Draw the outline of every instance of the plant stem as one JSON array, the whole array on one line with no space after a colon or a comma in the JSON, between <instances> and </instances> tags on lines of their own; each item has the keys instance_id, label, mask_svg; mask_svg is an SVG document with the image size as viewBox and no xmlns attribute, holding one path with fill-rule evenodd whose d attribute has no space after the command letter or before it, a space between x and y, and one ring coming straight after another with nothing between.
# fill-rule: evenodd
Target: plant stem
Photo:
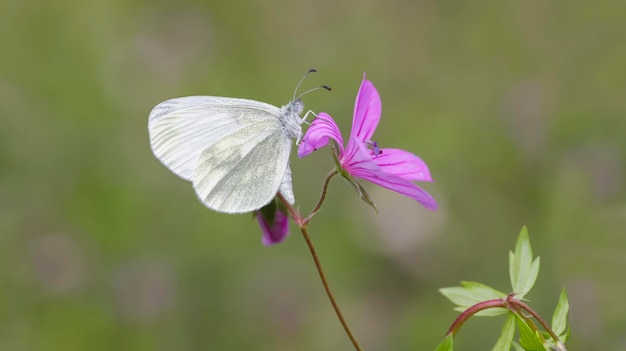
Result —
<instances>
[{"instance_id":1,"label":"plant stem","mask_svg":"<svg viewBox=\"0 0 626 351\"><path fill-rule=\"evenodd\" d=\"M346 321L337 303L331 290L320 262L317 252L309 235L306 225L301 228L301 232L311 253L313 259L317 270L327 295L331 303L340 322L354 347L356 351L361 351L363 350L356 339Z\"/></svg>"},{"instance_id":2,"label":"plant stem","mask_svg":"<svg viewBox=\"0 0 626 351\"><path fill-rule=\"evenodd\" d=\"M483 310L491 308L507 308L507 303L502 299L496 299L492 300L489 300L478 303L468 308L464 311L458 316L450 327L446 334L447 335L452 334L454 337L458 331L463 324L471 317L477 313Z\"/></svg>"},{"instance_id":3,"label":"plant stem","mask_svg":"<svg viewBox=\"0 0 626 351\"><path fill-rule=\"evenodd\" d=\"M555 342L560 342L559 338L544 319L528 305L521 301L516 299L515 304L520 308L524 310L533 316L542 326L547 333L552 337Z\"/></svg>"},{"instance_id":4,"label":"plant stem","mask_svg":"<svg viewBox=\"0 0 626 351\"><path fill-rule=\"evenodd\" d=\"M327 192L329 183L333 176L334 176L339 173L336 169L332 169L327 175L323 183L322 194L321 192L320 197L317 203L311 212L308 216L304 221L303 225L306 226L308 223L312 218L320 209L326 197Z\"/></svg>"},{"instance_id":5,"label":"plant stem","mask_svg":"<svg viewBox=\"0 0 626 351\"><path fill-rule=\"evenodd\" d=\"M289 213L289 214L294 221L298 224L298 226L302 227L303 220L301 215L298 210L294 209L294 208L284 197L280 192L279 193L278 191L277 196Z\"/></svg>"},{"instance_id":6,"label":"plant stem","mask_svg":"<svg viewBox=\"0 0 626 351\"><path fill-rule=\"evenodd\" d=\"M505 308L515 313L525 320L527 325L533 330L538 331L538 329L533 321L524 315L523 311L527 312L536 320L537 320L547 333L552 337L554 341L558 343L559 350L567 351L558 337L543 318L529 306L523 302L515 298L515 294L509 294L506 298L502 299L487 300L476 304L468 308L457 317L447 332L446 335L452 334L454 337L460 328L470 317L483 310L491 308Z\"/></svg>"},{"instance_id":7,"label":"plant stem","mask_svg":"<svg viewBox=\"0 0 626 351\"><path fill-rule=\"evenodd\" d=\"M312 256L315 266L328 298L332 305L336 315L350 340L356 351L363 351L363 350L350 328L342 313L340 308L331 290L320 261L319 257L312 241L309 235L307 227L309 222L312 218L320 209L325 199L330 180L338 173L337 168L328 173L323 183L323 187L322 192L318 201L311 213L305 218L287 201L279 191L277 195L289 213L292 218L298 225Z\"/></svg>"}]
</instances>

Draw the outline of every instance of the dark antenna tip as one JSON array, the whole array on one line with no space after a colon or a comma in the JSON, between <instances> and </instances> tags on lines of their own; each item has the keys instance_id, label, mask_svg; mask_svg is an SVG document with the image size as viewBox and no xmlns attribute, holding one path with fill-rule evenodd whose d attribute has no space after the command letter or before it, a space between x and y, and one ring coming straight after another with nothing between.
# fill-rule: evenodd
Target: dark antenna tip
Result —
<instances>
[{"instance_id":1,"label":"dark antenna tip","mask_svg":"<svg viewBox=\"0 0 626 351\"><path fill-rule=\"evenodd\" d=\"M330 91L331 91L331 88L328 86L325 85L321 86L315 87L304 92L298 95L297 98L299 98L304 95L316 90L323 89Z\"/></svg>"}]
</instances>

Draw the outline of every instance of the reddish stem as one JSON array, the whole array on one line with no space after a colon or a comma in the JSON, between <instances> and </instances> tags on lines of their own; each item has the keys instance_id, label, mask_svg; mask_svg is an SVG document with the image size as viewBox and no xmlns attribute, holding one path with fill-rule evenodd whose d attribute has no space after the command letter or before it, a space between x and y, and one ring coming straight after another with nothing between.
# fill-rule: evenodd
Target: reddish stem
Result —
<instances>
[{"instance_id":1,"label":"reddish stem","mask_svg":"<svg viewBox=\"0 0 626 351\"><path fill-rule=\"evenodd\" d=\"M325 198L328 185L330 180L337 172L334 170L329 173L326 178L323 185L323 190L319 200L313 211L307 218L303 218L301 214L278 192L277 196L285 206L291 217L298 225L309 249L319 276L328 298L340 322L356 351L361 351L363 350L350 328L331 290L320 261L319 257L307 230L308 222L319 210Z\"/></svg>"},{"instance_id":2,"label":"reddish stem","mask_svg":"<svg viewBox=\"0 0 626 351\"><path fill-rule=\"evenodd\" d=\"M503 299L496 299L492 300L489 300L478 303L470 307L464 311L458 316L449 329L446 334L447 335L451 334L451 332L454 337L458 331L463 324L467 320L474 315L479 312L491 308L507 308L507 302Z\"/></svg>"},{"instance_id":3,"label":"reddish stem","mask_svg":"<svg viewBox=\"0 0 626 351\"><path fill-rule=\"evenodd\" d=\"M515 298L515 294L509 294L506 298L500 299L489 300L478 303L468 308L457 317L449 329L446 334L455 336L462 325L471 317L481 311L491 308L505 308L510 310L524 319L531 329L538 330L537 326L535 324L531 319L524 315L523 311L528 312L558 344L560 340L545 320L535 311L529 306L523 302ZM560 347L564 350L564 346Z\"/></svg>"}]
</instances>

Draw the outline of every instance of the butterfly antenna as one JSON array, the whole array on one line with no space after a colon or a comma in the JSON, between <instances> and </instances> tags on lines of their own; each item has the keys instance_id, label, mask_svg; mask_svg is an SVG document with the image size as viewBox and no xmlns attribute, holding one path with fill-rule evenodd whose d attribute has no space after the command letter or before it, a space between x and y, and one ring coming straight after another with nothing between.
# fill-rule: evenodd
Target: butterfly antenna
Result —
<instances>
[{"instance_id":1,"label":"butterfly antenna","mask_svg":"<svg viewBox=\"0 0 626 351\"><path fill-rule=\"evenodd\" d=\"M300 86L310 73L313 73L318 71L314 68L310 68L301 79L297 85L294 91L293 98L292 100L295 100L297 92Z\"/></svg>"},{"instance_id":2,"label":"butterfly antenna","mask_svg":"<svg viewBox=\"0 0 626 351\"><path fill-rule=\"evenodd\" d=\"M304 95L313 91L319 90L320 89L324 89L329 91L333 91L332 90L329 86L323 85L325 86L319 86L308 90L298 95L297 98L299 98Z\"/></svg>"},{"instance_id":3,"label":"butterfly antenna","mask_svg":"<svg viewBox=\"0 0 626 351\"><path fill-rule=\"evenodd\" d=\"M313 73L318 71L314 68L310 68L301 79L295 88L292 100L294 100L312 91L322 88L327 90L331 90L331 88L327 86L323 86L311 89L297 96L297 92L300 86L310 73Z\"/></svg>"}]
</instances>

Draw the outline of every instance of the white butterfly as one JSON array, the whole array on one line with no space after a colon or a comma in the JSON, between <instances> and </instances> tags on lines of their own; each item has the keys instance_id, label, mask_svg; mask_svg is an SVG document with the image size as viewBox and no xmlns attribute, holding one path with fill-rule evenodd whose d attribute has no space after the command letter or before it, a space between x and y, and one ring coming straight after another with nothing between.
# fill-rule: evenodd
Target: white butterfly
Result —
<instances>
[{"instance_id":1,"label":"white butterfly","mask_svg":"<svg viewBox=\"0 0 626 351\"><path fill-rule=\"evenodd\" d=\"M302 124L305 120L299 116L304 110L303 102L293 94L295 99L280 108L258 101L234 98L207 96L194 96L171 99L158 104L150 113L148 127L152 151L161 162L179 177L192 182L197 195L203 204L216 211L227 213L244 213L259 209L269 203L279 191L290 204L295 203L289 161L292 138L298 143L302 136Z\"/></svg>"}]
</instances>

